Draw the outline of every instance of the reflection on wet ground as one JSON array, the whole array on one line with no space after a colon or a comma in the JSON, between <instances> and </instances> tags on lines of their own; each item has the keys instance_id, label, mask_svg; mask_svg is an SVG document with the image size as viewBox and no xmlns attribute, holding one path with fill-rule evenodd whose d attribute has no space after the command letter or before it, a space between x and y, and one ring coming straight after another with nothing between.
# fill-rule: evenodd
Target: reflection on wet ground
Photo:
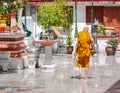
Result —
<instances>
[{"instance_id":1,"label":"reflection on wet ground","mask_svg":"<svg viewBox=\"0 0 120 93\"><path fill-rule=\"evenodd\" d=\"M1 72L0 75L0 93L120 93L115 91L119 91L120 87L120 72L119 74L120 68L120 57L118 52L116 55L117 56L105 56L107 55L103 53L99 53L99 54L93 57L91 57L91 61L88 78L87 80L82 79L84 78L79 79L77 78L79 69L75 67L74 66L71 55L54 55L53 58L57 66L55 72L42 72L41 68L35 69L34 68L30 69L23 69L14 71L6 72Z\"/></svg>"}]
</instances>

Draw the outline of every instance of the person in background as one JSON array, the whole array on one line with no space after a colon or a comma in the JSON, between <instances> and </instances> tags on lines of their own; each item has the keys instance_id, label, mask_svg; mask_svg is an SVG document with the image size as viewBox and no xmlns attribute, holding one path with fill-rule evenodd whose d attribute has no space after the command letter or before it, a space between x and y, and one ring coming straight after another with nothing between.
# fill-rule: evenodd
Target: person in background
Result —
<instances>
[{"instance_id":1,"label":"person in background","mask_svg":"<svg viewBox=\"0 0 120 93\"><path fill-rule=\"evenodd\" d=\"M89 29L86 25L83 29L83 31L78 32L78 36L74 51L74 55L76 59L77 57L77 65L79 69L79 74L78 79L81 79L82 75L82 68L86 68L84 70L84 79L87 79L88 77L89 62L90 60L90 44L93 48L94 46L94 40L90 34L89 31Z\"/></svg>"},{"instance_id":2,"label":"person in background","mask_svg":"<svg viewBox=\"0 0 120 93\"><path fill-rule=\"evenodd\" d=\"M39 41L40 40L44 39L42 38L43 32L41 32L39 37Z\"/></svg>"}]
</instances>

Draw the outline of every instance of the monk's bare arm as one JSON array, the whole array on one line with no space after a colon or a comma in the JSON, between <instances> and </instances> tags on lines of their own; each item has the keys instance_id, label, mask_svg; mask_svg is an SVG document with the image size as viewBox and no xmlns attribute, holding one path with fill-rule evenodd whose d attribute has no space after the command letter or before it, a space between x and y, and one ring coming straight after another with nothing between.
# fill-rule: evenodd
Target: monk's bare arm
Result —
<instances>
[{"instance_id":1,"label":"monk's bare arm","mask_svg":"<svg viewBox=\"0 0 120 93\"><path fill-rule=\"evenodd\" d=\"M78 42L76 42L74 49L75 54L76 53L78 45Z\"/></svg>"},{"instance_id":2,"label":"monk's bare arm","mask_svg":"<svg viewBox=\"0 0 120 93\"><path fill-rule=\"evenodd\" d=\"M95 47L94 39L93 39L92 35L90 35L91 45L93 47Z\"/></svg>"}]
</instances>

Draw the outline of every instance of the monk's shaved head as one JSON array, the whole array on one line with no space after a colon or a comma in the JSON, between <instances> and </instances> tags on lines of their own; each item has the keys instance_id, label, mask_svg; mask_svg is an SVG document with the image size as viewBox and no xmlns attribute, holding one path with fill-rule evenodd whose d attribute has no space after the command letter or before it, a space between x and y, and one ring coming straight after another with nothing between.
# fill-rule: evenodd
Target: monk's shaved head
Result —
<instances>
[{"instance_id":1,"label":"monk's shaved head","mask_svg":"<svg viewBox=\"0 0 120 93\"><path fill-rule=\"evenodd\" d=\"M83 29L83 31L88 31L89 29L86 25Z\"/></svg>"}]
</instances>

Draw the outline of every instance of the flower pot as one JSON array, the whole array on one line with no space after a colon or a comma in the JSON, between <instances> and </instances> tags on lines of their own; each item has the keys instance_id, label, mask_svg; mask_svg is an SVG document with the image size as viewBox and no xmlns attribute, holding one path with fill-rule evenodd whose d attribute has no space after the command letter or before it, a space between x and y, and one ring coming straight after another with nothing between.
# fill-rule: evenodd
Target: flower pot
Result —
<instances>
[{"instance_id":1,"label":"flower pot","mask_svg":"<svg viewBox=\"0 0 120 93\"><path fill-rule=\"evenodd\" d=\"M116 51L116 48L110 47L106 47L105 49L106 53L108 56L111 55L115 55Z\"/></svg>"},{"instance_id":2,"label":"flower pot","mask_svg":"<svg viewBox=\"0 0 120 93\"><path fill-rule=\"evenodd\" d=\"M73 48L73 46L67 46L67 54L72 54Z\"/></svg>"}]
</instances>

